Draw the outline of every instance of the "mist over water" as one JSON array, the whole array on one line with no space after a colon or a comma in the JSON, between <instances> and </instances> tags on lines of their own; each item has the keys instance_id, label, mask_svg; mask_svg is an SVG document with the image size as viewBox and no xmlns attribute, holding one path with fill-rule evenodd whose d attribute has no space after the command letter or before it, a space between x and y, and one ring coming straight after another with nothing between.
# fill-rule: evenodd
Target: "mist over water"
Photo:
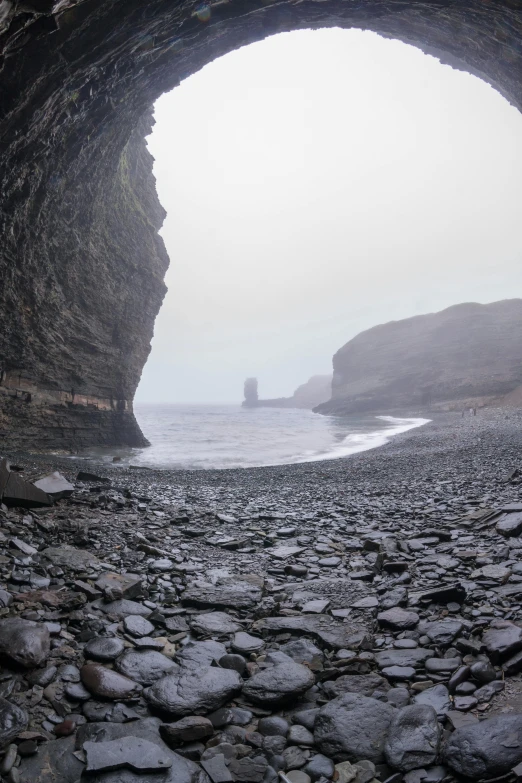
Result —
<instances>
[{"instance_id":1,"label":"mist over water","mask_svg":"<svg viewBox=\"0 0 522 783\"><path fill-rule=\"evenodd\" d=\"M135 405L135 412L140 425L151 446L145 449L111 450L110 454L98 452L97 456L111 461L113 456L121 456L121 464L155 468L180 469L240 468L289 464L338 458L383 445L394 435L424 424L428 419L368 415L342 418L318 415L306 410L261 408L245 409L237 405L206 405L144 404Z\"/></svg>"}]
</instances>

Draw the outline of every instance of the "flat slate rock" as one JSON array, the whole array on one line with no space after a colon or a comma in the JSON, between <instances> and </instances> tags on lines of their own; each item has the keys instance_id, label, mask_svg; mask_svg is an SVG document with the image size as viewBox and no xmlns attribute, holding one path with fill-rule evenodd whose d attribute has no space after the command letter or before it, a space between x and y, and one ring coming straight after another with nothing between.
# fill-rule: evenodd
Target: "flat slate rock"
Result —
<instances>
[{"instance_id":1,"label":"flat slate rock","mask_svg":"<svg viewBox=\"0 0 522 783\"><path fill-rule=\"evenodd\" d=\"M418 632L422 635L427 635L431 641L439 645L450 645L453 640L461 633L463 626L462 622L453 618L447 618L432 622L422 621L417 628Z\"/></svg>"},{"instance_id":2,"label":"flat slate rock","mask_svg":"<svg viewBox=\"0 0 522 783\"><path fill-rule=\"evenodd\" d=\"M160 652L152 651L128 650L117 659L115 664L117 671L130 679L143 685L150 685L168 674L170 674L179 669L179 665L169 658Z\"/></svg>"},{"instance_id":3,"label":"flat slate rock","mask_svg":"<svg viewBox=\"0 0 522 783\"><path fill-rule=\"evenodd\" d=\"M58 547L48 547L39 553L54 565L74 571L85 571L90 570L91 566L98 564L99 562L98 558L86 550L81 550L65 544Z\"/></svg>"},{"instance_id":4,"label":"flat slate rock","mask_svg":"<svg viewBox=\"0 0 522 783\"><path fill-rule=\"evenodd\" d=\"M25 481L18 473L11 471L9 463L5 458L0 461L0 501L10 507L36 508L48 506L52 505L52 501L46 493L29 482Z\"/></svg>"},{"instance_id":5,"label":"flat slate rock","mask_svg":"<svg viewBox=\"0 0 522 783\"><path fill-rule=\"evenodd\" d=\"M125 645L122 639L118 637L96 637L87 643L84 649L84 655L86 659L91 658L97 661L106 662L115 660L125 649Z\"/></svg>"},{"instance_id":6,"label":"flat slate rock","mask_svg":"<svg viewBox=\"0 0 522 783\"><path fill-rule=\"evenodd\" d=\"M77 783L80 779L85 766L74 754L75 748L75 738L72 736L43 743L39 746L37 754L23 758L18 769L20 777L20 783Z\"/></svg>"},{"instance_id":7,"label":"flat slate rock","mask_svg":"<svg viewBox=\"0 0 522 783\"><path fill-rule=\"evenodd\" d=\"M352 761L369 760L376 764L384 761L384 746L391 722L396 712L393 707L380 701L357 694L348 693L333 700L320 710L315 720L314 735L316 745L323 754L336 761Z\"/></svg>"},{"instance_id":8,"label":"flat slate rock","mask_svg":"<svg viewBox=\"0 0 522 783\"><path fill-rule=\"evenodd\" d=\"M43 665L50 653L50 637L49 632L45 624L19 618L8 618L0 621L0 654L8 657L25 668L33 668Z\"/></svg>"},{"instance_id":9,"label":"flat slate rock","mask_svg":"<svg viewBox=\"0 0 522 783\"><path fill-rule=\"evenodd\" d=\"M438 684L428 688L414 696L413 700L415 704L432 706L441 721L452 707L448 689L444 684Z\"/></svg>"},{"instance_id":10,"label":"flat slate rock","mask_svg":"<svg viewBox=\"0 0 522 783\"><path fill-rule=\"evenodd\" d=\"M125 631L135 637L146 637L151 635L155 631L155 626L144 617L140 615L127 615L124 619L123 623Z\"/></svg>"},{"instance_id":11,"label":"flat slate rock","mask_svg":"<svg viewBox=\"0 0 522 783\"><path fill-rule=\"evenodd\" d=\"M209 713L221 707L230 699L238 694L241 690L243 682L237 671L208 666L200 667L196 670L183 670L178 673L166 676L144 691L144 695L149 704L172 716L180 718L189 715L200 715Z\"/></svg>"},{"instance_id":12,"label":"flat slate rock","mask_svg":"<svg viewBox=\"0 0 522 783\"><path fill-rule=\"evenodd\" d=\"M140 596L143 590L141 575L131 573L121 574L106 572L99 577L95 583L95 586L104 593L113 594L114 598L134 599Z\"/></svg>"},{"instance_id":13,"label":"flat slate rock","mask_svg":"<svg viewBox=\"0 0 522 783\"><path fill-rule=\"evenodd\" d=\"M265 551L271 556L276 559L283 560L300 554L305 551L305 547L293 546L277 546L279 547L270 548Z\"/></svg>"},{"instance_id":14,"label":"flat slate rock","mask_svg":"<svg viewBox=\"0 0 522 783\"><path fill-rule=\"evenodd\" d=\"M82 745L86 755L86 772L110 771L122 768L127 768L138 771L147 772L162 771L172 766L172 760L157 744L146 739L128 736L104 742L96 741L87 741Z\"/></svg>"},{"instance_id":15,"label":"flat slate rock","mask_svg":"<svg viewBox=\"0 0 522 783\"><path fill-rule=\"evenodd\" d=\"M305 666L294 661L288 661L262 670L252 676L245 684L243 688L243 695L252 702L265 706L274 706L302 695L315 684L314 674Z\"/></svg>"},{"instance_id":16,"label":"flat slate rock","mask_svg":"<svg viewBox=\"0 0 522 783\"><path fill-rule=\"evenodd\" d=\"M197 633L204 635L226 635L238 632L242 627L235 619L225 612L212 612L194 616L190 622L190 627Z\"/></svg>"},{"instance_id":17,"label":"flat slate rock","mask_svg":"<svg viewBox=\"0 0 522 783\"><path fill-rule=\"evenodd\" d=\"M522 531L522 511L518 511L517 513L505 513L499 520L496 525L496 531L500 534L506 537L519 536Z\"/></svg>"},{"instance_id":18,"label":"flat slate rock","mask_svg":"<svg viewBox=\"0 0 522 783\"><path fill-rule=\"evenodd\" d=\"M421 665L429 658L433 656L433 651L429 649L417 648L411 649L390 649L381 651L375 654L375 659L379 668L383 669L393 666L398 666L405 667L409 666L416 667Z\"/></svg>"},{"instance_id":19,"label":"flat slate rock","mask_svg":"<svg viewBox=\"0 0 522 783\"><path fill-rule=\"evenodd\" d=\"M297 633L301 635L308 634L319 639L328 645L336 649L356 649L369 645L371 637L367 629L362 625L348 624L337 621L328 615L317 615L301 614L287 617L274 617L264 618L255 622L252 627L252 631L273 633L286 632Z\"/></svg>"},{"instance_id":20,"label":"flat slate rock","mask_svg":"<svg viewBox=\"0 0 522 783\"><path fill-rule=\"evenodd\" d=\"M145 739L155 744L166 757L170 759L172 765L163 772L159 770L154 771L145 779L159 783L209 783L208 777L197 764L179 755L168 747L161 738L159 732L161 721L156 718L148 718L126 723L96 722L84 724L77 729L76 748L80 749L85 741L108 742L126 737ZM93 773L88 776L89 783L144 783L144 773L128 769L108 772ZM40 783L62 783L61 778L47 778ZM63 783L76 783L80 778L80 772L74 780L64 780Z\"/></svg>"},{"instance_id":21,"label":"flat slate rock","mask_svg":"<svg viewBox=\"0 0 522 783\"><path fill-rule=\"evenodd\" d=\"M265 647L265 643L262 639L253 636L245 632L241 631L234 635L231 645L233 650L238 653L245 655L255 652L258 652Z\"/></svg>"},{"instance_id":22,"label":"flat slate rock","mask_svg":"<svg viewBox=\"0 0 522 783\"><path fill-rule=\"evenodd\" d=\"M506 620L493 620L488 629L482 634L482 640L492 661L496 662L510 657L522 649L522 627Z\"/></svg>"},{"instance_id":23,"label":"flat slate rock","mask_svg":"<svg viewBox=\"0 0 522 783\"><path fill-rule=\"evenodd\" d=\"M107 614L111 614L121 619L123 619L130 615L138 615L146 618L152 614L152 610L144 605L128 599L120 599L104 604L100 604L100 608Z\"/></svg>"},{"instance_id":24,"label":"flat slate rock","mask_svg":"<svg viewBox=\"0 0 522 783\"><path fill-rule=\"evenodd\" d=\"M399 631L413 629L419 622L419 615L415 612L405 610L399 607L394 607L379 613L377 617L379 624L384 627Z\"/></svg>"},{"instance_id":25,"label":"flat slate rock","mask_svg":"<svg viewBox=\"0 0 522 783\"><path fill-rule=\"evenodd\" d=\"M390 686L387 680L383 677L376 673L370 673L359 675L342 675L335 680L324 682L323 688L327 696L332 699L347 693L359 694L370 697L376 692L383 694L390 690Z\"/></svg>"},{"instance_id":26,"label":"flat slate rock","mask_svg":"<svg viewBox=\"0 0 522 783\"><path fill-rule=\"evenodd\" d=\"M250 582L238 580L221 585L199 583L190 585L182 594L180 599L183 606L191 606L199 608L223 608L252 609L260 602L262 595L261 589Z\"/></svg>"},{"instance_id":27,"label":"flat slate rock","mask_svg":"<svg viewBox=\"0 0 522 783\"><path fill-rule=\"evenodd\" d=\"M62 474L57 471L43 477L37 481L33 482L34 486L53 498L54 499L58 499L72 495L74 487Z\"/></svg>"}]
</instances>

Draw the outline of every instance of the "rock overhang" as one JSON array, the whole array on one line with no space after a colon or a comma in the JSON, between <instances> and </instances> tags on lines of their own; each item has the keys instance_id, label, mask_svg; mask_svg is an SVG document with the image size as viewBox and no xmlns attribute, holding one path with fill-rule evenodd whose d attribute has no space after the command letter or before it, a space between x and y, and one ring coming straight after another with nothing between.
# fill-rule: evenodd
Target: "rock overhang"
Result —
<instances>
[{"instance_id":1,"label":"rock overhang","mask_svg":"<svg viewBox=\"0 0 522 783\"><path fill-rule=\"evenodd\" d=\"M522 4L516 0L493 4L439 0L423 3L389 0L303 2L247 0L198 4L168 0L78 0L0 0L0 223L3 239L0 262L3 285L0 294L0 432L8 447L75 448L85 445L145 445L132 411L132 400L150 349L154 320L163 299L168 258L158 231L165 216L155 191L151 159L143 139L151 128L151 107L157 98L207 63L231 50L277 33L306 28L358 27L409 43L487 81L519 109L522 105Z\"/></svg>"}]
</instances>

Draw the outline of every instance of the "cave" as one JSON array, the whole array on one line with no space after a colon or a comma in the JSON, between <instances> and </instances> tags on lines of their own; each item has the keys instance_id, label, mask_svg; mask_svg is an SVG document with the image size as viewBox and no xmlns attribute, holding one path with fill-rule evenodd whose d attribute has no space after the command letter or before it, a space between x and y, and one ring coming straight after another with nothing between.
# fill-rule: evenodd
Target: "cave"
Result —
<instances>
[{"instance_id":1,"label":"cave","mask_svg":"<svg viewBox=\"0 0 522 783\"><path fill-rule=\"evenodd\" d=\"M152 126L152 106L159 96L214 59L236 48L281 32L320 27L361 28L414 45L451 66L471 73L489 83L519 110L522 106L522 1L428 0L421 2L394 0L223 0L200 4L155 0L0 0L0 186L1 190L0 387L0 438L6 450L69 451L91 446L143 446L147 444L133 415L133 397L149 352L155 319L166 291L163 280L169 261L159 230L165 216L155 190L151 159L145 140Z\"/></svg>"}]
</instances>

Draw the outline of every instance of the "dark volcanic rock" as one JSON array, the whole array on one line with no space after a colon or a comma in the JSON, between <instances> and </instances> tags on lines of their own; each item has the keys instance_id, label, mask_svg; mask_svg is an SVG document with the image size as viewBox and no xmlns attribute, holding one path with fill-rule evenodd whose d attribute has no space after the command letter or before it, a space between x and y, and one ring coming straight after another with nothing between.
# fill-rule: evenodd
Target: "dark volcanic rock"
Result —
<instances>
[{"instance_id":1,"label":"dark volcanic rock","mask_svg":"<svg viewBox=\"0 0 522 783\"><path fill-rule=\"evenodd\" d=\"M18 618L11 618L0 621L0 653L10 658L26 668L33 668L41 665L47 659L50 649L50 638L48 629L44 624Z\"/></svg>"},{"instance_id":2,"label":"dark volcanic rock","mask_svg":"<svg viewBox=\"0 0 522 783\"><path fill-rule=\"evenodd\" d=\"M385 754L388 764L393 768L403 772L422 767L427 767L435 762L439 751L441 732L436 712L432 707L425 705L410 705L402 708L394 716L391 722L385 745Z\"/></svg>"},{"instance_id":3,"label":"dark volcanic rock","mask_svg":"<svg viewBox=\"0 0 522 783\"><path fill-rule=\"evenodd\" d=\"M444 756L445 761L454 772L471 780L495 778L508 772L516 765L522 761L522 715L501 715L476 724L457 729L450 737L445 747Z\"/></svg>"},{"instance_id":4,"label":"dark volcanic rock","mask_svg":"<svg viewBox=\"0 0 522 783\"><path fill-rule=\"evenodd\" d=\"M292 661L280 663L259 672L246 682L243 688L243 694L249 700L262 705L276 705L301 695L314 685L315 679L313 674L307 667Z\"/></svg>"},{"instance_id":5,"label":"dark volcanic rock","mask_svg":"<svg viewBox=\"0 0 522 783\"><path fill-rule=\"evenodd\" d=\"M384 745L392 719L396 711L393 707L380 701L360 695L346 694L333 700L320 710L315 722L314 735L316 744L323 754L338 761L356 761L367 759L377 763L382 762L384 757Z\"/></svg>"},{"instance_id":6,"label":"dark volcanic rock","mask_svg":"<svg viewBox=\"0 0 522 783\"><path fill-rule=\"evenodd\" d=\"M315 410L322 413L349 414L358 411L409 407L441 401L461 407L464 400L471 398L489 401L509 393L522 384L522 300L511 299L485 305L474 303L455 305L437 313L417 316L376 326L359 334L339 350L333 357L334 372L331 401L318 406Z\"/></svg>"},{"instance_id":7,"label":"dark volcanic rock","mask_svg":"<svg viewBox=\"0 0 522 783\"><path fill-rule=\"evenodd\" d=\"M172 761L167 754L163 753L157 744L141 738L128 736L104 742L94 741L87 741L82 745L86 755L86 772L110 771L121 768L127 768L142 772L161 771L172 767Z\"/></svg>"},{"instance_id":8,"label":"dark volcanic rock","mask_svg":"<svg viewBox=\"0 0 522 783\"><path fill-rule=\"evenodd\" d=\"M190 742L206 738L213 735L214 727L211 721L207 718L199 716L190 716L170 724L163 724L160 728L160 733L164 741L172 748L176 748L186 742Z\"/></svg>"},{"instance_id":9,"label":"dark volcanic rock","mask_svg":"<svg viewBox=\"0 0 522 783\"><path fill-rule=\"evenodd\" d=\"M188 670L165 677L144 691L145 698L153 706L175 717L206 714L221 707L231 698L241 691L242 681L239 675L235 671L210 667L202 667L194 671Z\"/></svg>"}]
</instances>

